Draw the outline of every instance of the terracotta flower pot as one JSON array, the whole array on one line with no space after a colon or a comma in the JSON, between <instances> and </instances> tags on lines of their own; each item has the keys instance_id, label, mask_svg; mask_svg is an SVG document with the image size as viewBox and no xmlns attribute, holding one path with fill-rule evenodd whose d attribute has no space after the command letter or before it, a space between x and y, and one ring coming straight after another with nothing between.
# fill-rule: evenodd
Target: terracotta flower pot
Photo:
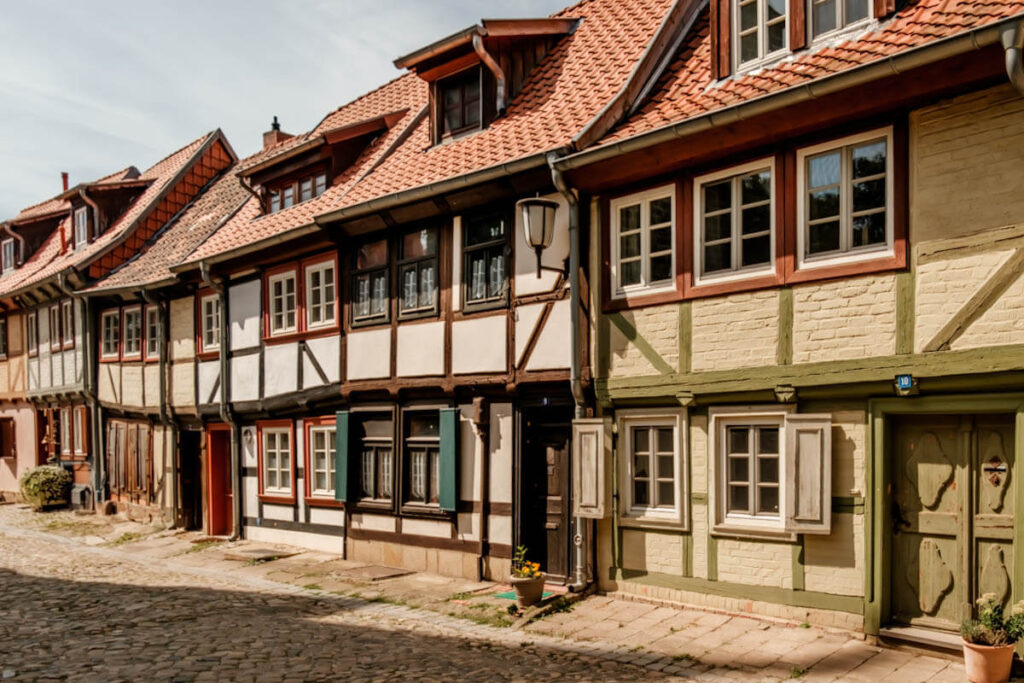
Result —
<instances>
[{"instance_id":1,"label":"terracotta flower pot","mask_svg":"<svg viewBox=\"0 0 1024 683\"><path fill-rule=\"evenodd\" d=\"M989 646L963 642L964 658L967 680L973 683L1002 683L1009 680L1015 644L999 646Z\"/></svg>"},{"instance_id":2,"label":"terracotta flower pot","mask_svg":"<svg viewBox=\"0 0 1024 683\"><path fill-rule=\"evenodd\" d=\"M510 581L517 595L517 607L522 608L531 606L542 600L545 576L542 572L538 577L532 578L519 577L511 576Z\"/></svg>"}]
</instances>

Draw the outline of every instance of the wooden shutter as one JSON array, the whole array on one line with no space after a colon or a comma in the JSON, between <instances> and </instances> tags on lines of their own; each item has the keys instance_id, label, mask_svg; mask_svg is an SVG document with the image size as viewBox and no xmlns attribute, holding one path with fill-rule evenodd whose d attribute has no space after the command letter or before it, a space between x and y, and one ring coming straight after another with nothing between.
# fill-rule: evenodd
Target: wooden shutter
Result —
<instances>
[{"instance_id":1,"label":"wooden shutter","mask_svg":"<svg viewBox=\"0 0 1024 683\"><path fill-rule=\"evenodd\" d=\"M799 414L786 416L785 465L785 522L787 531L808 534L829 534L831 519L831 416L826 414Z\"/></svg>"},{"instance_id":2,"label":"wooden shutter","mask_svg":"<svg viewBox=\"0 0 1024 683\"><path fill-rule=\"evenodd\" d=\"M806 0L788 0L788 9L789 45L790 51L796 51L806 47L807 39L806 16Z\"/></svg>"},{"instance_id":3,"label":"wooden shutter","mask_svg":"<svg viewBox=\"0 0 1024 683\"><path fill-rule=\"evenodd\" d=\"M440 423L439 427L440 443L439 486L439 505L442 510L453 512L457 511L458 491L458 464L460 435L460 410L456 408L446 408L440 410Z\"/></svg>"},{"instance_id":4,"label":"wooden shutter","mask_svg":"<svg viewBox=\"0 0 1024 683\"><path fill-rule=\"evenodd\" d=\"M611 418L593 418L573 420L572 462L573 482L573 508L575 516L593 519L604 519L608 510L606 503L610 498L610 479L607 473L611 447Z\"/></svg>"},{"instance_id":5,"label":"wooden shutter","mask_svg":"<svg viewBox=\"0 0 1024 683\"><path fill-rule=\"evenodd\" d=\"M731 71L730 40L731 31L730 14L730 4L732 0L710 0L711 67L712 77L716 79L724 78L730 75Z\"/></svg>"},{"instance_id":6,"label":"wooden shutter","mask_svg":"<svg viewBox=\"0 0 1024 683\"><path fill-rule=\"evenodd\" d=\"M350 413L346 411L337 411L336 416L335 457L335 501L347 502L348 494L349 470L350 464Z\"/></svg>"},{"instance_id":7,"label":"wooden shutter","mask_svg":"<svg viewBox=\"0 0 1024 683\"><path fill-rule=\"evenodd\" d=\"M873 0L873 5L874 15L876 19L883 19L896 11L896 0Z\"/></svg>"}]
</instances>

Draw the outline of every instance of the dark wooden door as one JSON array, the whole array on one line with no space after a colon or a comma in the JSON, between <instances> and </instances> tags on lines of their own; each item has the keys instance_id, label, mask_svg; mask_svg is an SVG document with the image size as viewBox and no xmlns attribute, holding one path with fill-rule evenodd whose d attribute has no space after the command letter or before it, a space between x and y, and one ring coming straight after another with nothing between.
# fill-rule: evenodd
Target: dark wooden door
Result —
<instances>
[{"instance_id":1,"label":"dark wooden door","mask_svg":"<svg viewBox=\"0 0 1024 683\"><path fill-rule=\"evenodd\" d=\"M198 529L202 527L202 508L201 439L201 433L197 431L181 431L180 436L179 461L179 485L181 506L179 525L186 529Z\"/></svg>"},{"instance_id":2,"label":"dark wooden door","mask_svg":"<svg viewBox=\"0 0 1024 683\"><path fill-rule=\"evenodd\" d=\"M569 513L569 471L571 434L570 415L564 415L564 421L558 419L559 411L551 409L549 411L524 413L522 421L523 436L522 447L522 493L520 543L528 548L528 559L540 562L544 571L554 580L565 580L569 573L570 518Z\"/></svg>"},{"instance_id":3,"label":"dark wooden door","mask_svg":"<svg viewBox=\"0 0 1024 683\"><path fill-rule=\"evenodd\" d=\"M227 535L231 533L233 525L233 512L231 482L230 443L230 431L226 429L212 429L207 432L207 452L208 468L207 472L208 510L208 534L214 536Z\"/></svg>"},{"instance_id":4,"label":"dark wooden door","mask_svg":"<svg viewBox=\"0 0 1024 683\"><path fill-rule=\"evenodd\" d=\"M897 622L945 630L957 630L962 620L971 617L975 600L983 593L992 592L1007 606L1011 596L1013 520L1013 496L1009 488L1014 465L1012 416L930 416L901 417L896 424L892 506L892 619Z\"/></svg>"}]
</instances>

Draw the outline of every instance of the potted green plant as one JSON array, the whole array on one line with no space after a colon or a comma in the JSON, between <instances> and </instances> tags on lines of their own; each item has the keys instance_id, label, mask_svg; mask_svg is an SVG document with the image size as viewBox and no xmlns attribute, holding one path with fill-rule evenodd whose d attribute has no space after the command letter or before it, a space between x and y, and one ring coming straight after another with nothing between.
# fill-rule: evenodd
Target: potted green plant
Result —
<instances>
[{"instance_id":1,"label":"potted green plant","mask_svg":"<svg viewBox=\"0 0 1024 683\"><path fill-rule=\"evenodd\" d=\"M58 466L39 466L26 471L20 478L19 485L22 498L37 512L47 508L67 506L72 483L72 477L68 471Z\"/></svg>"},{"instance_id":2,"label":"potted green plant","mask_svg":"<svg viewBox=\"0 0 1024 683\"><path fill-rule=\"evenodd\" d=\"M1006 617L1002 604L994 593L987 593L977 600L978 618L965 620L961 627L961 635L964 641L964 656L967 679L973 683L1001 683L1009 680L1015 644L1024 636L1024 599L1012 607L1010 615Z\"/></svg>"},{"instance_id":3,"label":"potted green plant","mask_svg":"<svg viewBox=\"0 0 1024 683\"><path fill-rule=\"evenodd\" d=\"M517 599L517 607L522 608L531 606L542 600L545 575L540 569L539 563L527 561L526 556L527 550L525 546L519 545L512 560L512 573L510 581L516 593Z\"/></svg>"}]
</instances>

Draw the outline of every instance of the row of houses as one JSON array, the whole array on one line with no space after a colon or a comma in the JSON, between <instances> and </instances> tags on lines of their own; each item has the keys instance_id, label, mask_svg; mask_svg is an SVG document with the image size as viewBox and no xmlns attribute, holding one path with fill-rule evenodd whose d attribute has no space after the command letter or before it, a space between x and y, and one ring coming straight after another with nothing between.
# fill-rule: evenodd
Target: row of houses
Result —
<instances>
[{"instance_id":1,"label":"row of houses","mask_svg":"<svg viewBox=\"0 0 1024 683\"><path fill-rule=\"evenodd\" d=\"M311 132L289 136L275 121L258 153L240 160L220 130L198 138L143 173L132 167L70 188L0 224L0 490L13 491L20 471L52 461L74 472L73 505L155 518L209 534L312 547L368 562L470 577L504 578L515 546L526 545L554 581L810 621L897 637L937 638L956 627L981 592L1016 601L1024 594L1024 530L1013 513L1024 497L1024 279L1024 4L1018 0L629 0L585 0L549 18L482 21L395 61L405 74L327 115Z\"/></svg>"}]
</instances>

